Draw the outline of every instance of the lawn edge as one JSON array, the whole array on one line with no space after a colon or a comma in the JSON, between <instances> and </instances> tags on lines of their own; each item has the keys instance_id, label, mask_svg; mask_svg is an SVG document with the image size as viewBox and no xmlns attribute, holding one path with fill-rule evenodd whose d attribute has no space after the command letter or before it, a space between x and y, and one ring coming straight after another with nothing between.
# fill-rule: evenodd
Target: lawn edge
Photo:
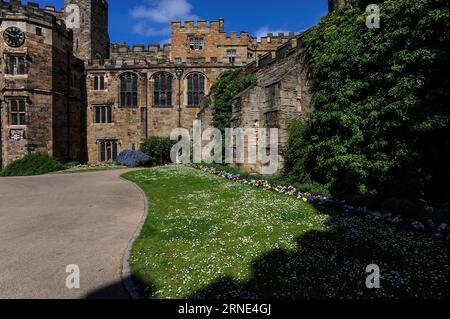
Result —
<instances>
[{"instance_id":1,"label":"lawn edge","mask_svg":"<svg viewBox=\"0 0 450 319\"><path fill-rule=\"evenodd\" d=\"M123 177L127 172L121 175L120 174L120 179L125 181L133 185L140 193L144 200L144 212L138 225L135 231L126 248L122 257L122 264L121 275L122 283L125 289L129 295L131 299L142 299L144 298L138 285L133 278L133 275L129 263L129 259L131 255L131 251L133 246L135 242L139 237L143 227L147 219L149 213L148 206L149 208L147 194L135 183ZM141 170L137 170L137 172L141 171L145 171L145 169Z\"/></svg>"}]
</instances>

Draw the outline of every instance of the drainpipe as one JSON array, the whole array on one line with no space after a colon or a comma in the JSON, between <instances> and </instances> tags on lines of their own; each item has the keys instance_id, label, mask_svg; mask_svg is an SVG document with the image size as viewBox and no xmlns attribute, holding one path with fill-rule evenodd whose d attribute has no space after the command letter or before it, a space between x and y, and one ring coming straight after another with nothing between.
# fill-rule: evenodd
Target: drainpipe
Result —
<instances>
[{"instance_id":1,"label":"drainpipe","mask_svg":"<svg viewBox=\"0 0 450 319\"><path fill-rule=\"evenodd\" d=\"M181 113L182 109L181 102L181 94L182 96L181 87L181 81L184 71L183 69L179 68L177 69L176 70L176 75L178 78L178 127L181 128Z\"/></svg>"}]
</instances>

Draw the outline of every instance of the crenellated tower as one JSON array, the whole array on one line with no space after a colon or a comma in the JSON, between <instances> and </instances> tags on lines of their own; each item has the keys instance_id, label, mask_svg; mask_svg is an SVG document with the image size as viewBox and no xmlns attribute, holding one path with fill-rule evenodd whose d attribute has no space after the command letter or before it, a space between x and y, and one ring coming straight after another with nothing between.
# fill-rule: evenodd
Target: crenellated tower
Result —
<instances>
[{"instance_id":1,"label":"crenellated tower","mask_svg":"<svg viewBox=\"0 0 450 319\"><path fill-rule=\"evenodd\" d=\"M66 24L68 28L73 30L74 36L74 52L77 57L83 60L104 59L109 57L109 42L110 42L108 30L108 4L106 0L65 0L64 10Z\"/></svg>"}]
</instances>

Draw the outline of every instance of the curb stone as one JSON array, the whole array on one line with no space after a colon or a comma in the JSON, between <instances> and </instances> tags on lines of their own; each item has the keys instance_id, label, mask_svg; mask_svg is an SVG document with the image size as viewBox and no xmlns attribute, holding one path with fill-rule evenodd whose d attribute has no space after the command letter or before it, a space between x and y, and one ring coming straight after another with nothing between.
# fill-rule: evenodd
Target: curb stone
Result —
<instances>
[{"instance_id":1,"label":"curb stone","mask_svg":"<svg viewBox=\"0 0 450 319\"><path fill-rule=\"evenodd\" d=\"M120 180L121 179L133 185L140 193L144 200L144 213L138 226L133 236L129 242L125 251L122 258L122 271L121 273L122 283L125 289L131 298L132 299L144 299L141 291L136 283L132 278L131 271L129 265L129 259L131 254L131 250L134 243L138 238L140 234L148 215L148 201L147 196L144 192L139 186L132 182L120 176Z\"/></svg>"}]
</instances>

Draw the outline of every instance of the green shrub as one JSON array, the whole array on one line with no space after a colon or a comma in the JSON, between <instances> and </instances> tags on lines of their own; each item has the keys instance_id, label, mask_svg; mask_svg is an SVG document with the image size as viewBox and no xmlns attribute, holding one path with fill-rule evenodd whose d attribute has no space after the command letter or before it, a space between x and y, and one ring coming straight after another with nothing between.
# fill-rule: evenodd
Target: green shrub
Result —
<instances>
[{"instance_id":1,"label":"green shrub","mask_svg":"<svg viewBox=\"0 0 450 319\"><path fill-rule=\"evenodd\" d=\"M38 175L64 170L65 166L52 158L48 154L38 153L33 153L35 154L27 155L19 160L15 161L9 165L4 168L1 173L1 176L27 176Z\"/></svg>"},{"instance_id":2,"label":"green shrub","mask_svg":"<svg viewBox=\"0 0 450 319\"><path fill-rule=\"evenodd\" d=\"M172 148L178 141L173 141L169 138L157 137L153 137L144 141L141 147L141 151L151 157L153 165L163 165L171 163L170 153Z\"/></svg>"},{"instance_id":3,"label":"green shrub","mask_svg":"<svg viewBox=\"0 0 450 319\"><path fill-rule=\"evenodd\" d=\"M299 119L292 122L288 129L289 140L286 147L285 160L285 165L282 172L283 179L284 178L291 181L311 182L308 172L307 164L308 154L307 132L308 128L307 125L303 119Z\"/></svg>"}]
</instances>

